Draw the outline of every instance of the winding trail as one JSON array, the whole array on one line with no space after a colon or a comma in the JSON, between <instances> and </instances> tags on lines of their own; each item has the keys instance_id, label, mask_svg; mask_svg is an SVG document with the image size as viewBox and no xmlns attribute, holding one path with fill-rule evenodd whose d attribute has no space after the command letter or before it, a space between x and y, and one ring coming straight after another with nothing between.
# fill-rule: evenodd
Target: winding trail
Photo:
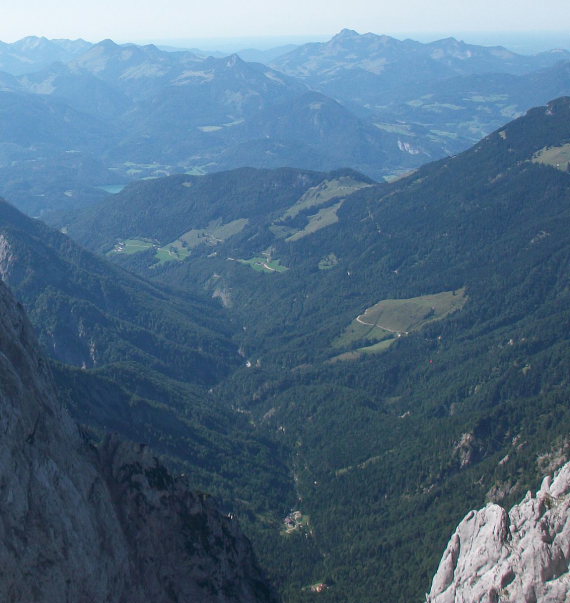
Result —
<instances>
[{"instance_id":1,"label":"winding trail","mask_svg":"<svg viewBox=\"0 0 570 603\"><path fill-rule=\"evenodd\" d=\"M376 323L372 323L366 322L361 318L365 315L364 314L357 317L356 320L359 323L366 326L376 327L381 329L387 332L395 334L401 333L402 331L397 330L393 330L389 328Z\"/></svg>"}]
</instances>

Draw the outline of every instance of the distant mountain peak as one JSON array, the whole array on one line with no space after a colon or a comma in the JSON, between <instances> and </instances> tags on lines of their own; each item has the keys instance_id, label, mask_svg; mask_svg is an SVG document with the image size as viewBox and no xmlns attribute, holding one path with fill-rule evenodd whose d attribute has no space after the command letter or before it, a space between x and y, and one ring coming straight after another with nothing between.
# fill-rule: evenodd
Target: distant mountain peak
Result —
<instances>
[{"instance_id":1,"label":"distant mountain peak","mask_svg":"<svg viewBox=\"0 0 570 603\"><path fill-rule=\"evenodd\" d=\"M69 43L81 43L89 45L91 45L91 43L82 38L69 39L65 38L55 38L51 40L51 41L58 44L63 44L67 45Z\"/></svg>"},{"instance_id":2,"label":"distant mountain peak","mask_svg":"<svg viewBox=\"0 0 570 603\"><path fill-rule=\"evenodd\" d=\"M115 43L112 39L108 38L103 40L102 40L95 45L96 47L107 48L118 48L118 44Z\"/></svg>"},{"instance_id":3,"label":"distant mountain peak","mask_svg":"<svg viewBox=\"0 0 570 603\"><path fill-rule=\"evenodd\" d=\"M462 41L458 40L452 36L445 38L429 43L431 44L429 45L440 45L457 46L464 45L466 44Z\"/></svg>"},{"instance_id":4,"label":"distant mountain peak","mask_svg":"<svg viewBox=\"0 0 570 603\"><path fill-rule=\"evenodd\" d=\"M162 52L156 45L151 43L152 44L147 44L140 47L141 48L146 51L156 53L160 53Z\"/></svg>"},{"instance_id":5,"label":"distant mountain peak","mask_svg":"<svg viewBox=\"0 0 570 603\"><path fill-rule=\"evenodd\" d=\"M225 66L230 68L234 67L239 64L244 62L239 56L238 54L234 53L225 58Z\"/></svg>"},{"instance_id":6,"label":"distant mountain peak","mask_svg":"<svg viewBox=\"0 0 570 603\"><path fill-rule=\"evenodd\" d=\"M42 44L49 43L49 40L45 37L31 36L27 36L14 43L15 46L24 47L29 49L34 48Z\"/></svg>"},{"instance_id":7,"label":"distant mountain peak","mask_svg":"<svg viewBox=\"0 0 570 603\"><path fill-rule=\"evenodd\" d=\"M361 36L360 35L360 34L354 30L348 29L349 28L344 28L337 34L333 37L331 41L335 41L349 39L353 39Z\"/></svg>"}]
</instances>

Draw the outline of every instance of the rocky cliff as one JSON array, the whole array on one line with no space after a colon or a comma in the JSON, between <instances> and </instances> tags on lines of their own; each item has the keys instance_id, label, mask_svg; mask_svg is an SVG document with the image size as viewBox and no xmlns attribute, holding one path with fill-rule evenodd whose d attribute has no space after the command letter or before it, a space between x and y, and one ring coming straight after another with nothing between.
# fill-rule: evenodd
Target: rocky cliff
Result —
<instances>
[{"instance_id":1,"label":"rocky cliff","mask_svg":"<svg viewBox=\"0 0 570 603\"><path fill-rule=\"evenodd\" d=\"M535 496L529 492L521 503L513 507L510 512L495 504L490 504L480 511L471 511L460 524L450 540L432 584L431 591L427 598L428 603L537 603L560 603L570 601L570 463L564 466L553 478L547 476Z\"/></svg>"},{"instance_id":2,"label":"rocky cliff","mask_svg":"<svg viewBox=\"0 0 570 603\"><path fill-rule=\"evenodd\" d=\"M222 602L273 601L273 597L256 566L250 545L231 518L223 516L208 497L190 492L179 479L175 479L144 447L130 445L110 436L98 449L88 444L60 404L48 370L23 311L0 282L0 534L0 600L14 602L163 602L179 601Z\"/></svg>"}]
</instances>

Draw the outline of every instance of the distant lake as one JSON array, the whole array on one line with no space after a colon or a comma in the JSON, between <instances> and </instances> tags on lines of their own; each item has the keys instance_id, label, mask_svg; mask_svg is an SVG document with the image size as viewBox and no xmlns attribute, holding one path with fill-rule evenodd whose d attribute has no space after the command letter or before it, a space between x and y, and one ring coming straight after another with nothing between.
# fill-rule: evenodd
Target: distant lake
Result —
<instances>
[{"instance_id":1,"label":"distant lake","mask_svg":"<svg viewBox=\"0 0 570 603\"><path fill-rule=\"evenodd\" d=\"M105 185L95 187L97 188L111 194L116 194L122 191L126 186L126 184L114 184L110 185Z\"/></svg>"}]
</instances>

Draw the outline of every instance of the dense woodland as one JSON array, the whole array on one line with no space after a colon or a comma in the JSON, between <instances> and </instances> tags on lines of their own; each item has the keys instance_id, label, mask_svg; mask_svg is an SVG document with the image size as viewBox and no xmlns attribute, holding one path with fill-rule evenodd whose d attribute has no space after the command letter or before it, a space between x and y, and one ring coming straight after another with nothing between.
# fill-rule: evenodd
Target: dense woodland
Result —
<instances>
[{"instance_id":1,"label":"dense woodland","mask_svg":"<svg viewBox=\"0 0 570 603\"><path fill-rule=\"evenodd\" d=\"M3 206L2 232L12 252L32 267L23 275L14 270L7 278L35 322L45 347L57 361L53 369L73 413L95 440L104 430L114 430L133 440L146 441L198 487L217 496L228 511L237 514L254 543L259 559L286 602L313 601L310 585L327 584L319 601L421 601L452 530L468 510L493 500L509 505L568 457L570 418L568 373L570 320L570 176L566 166L541 160L541 151L570 145L570 99L564 98L537 109L490 135L465 153L429 164L397 182L377 184L350 169L326 173L295 170L240 170L201 177L179 176L137 183L84 212L62 215L60 223L78 242L106 256L105 260L78 249L69 239ZM355 318L381 300L405 300L443 292L466 297L463 308L394 337L382 351L360 352L374 341L362 340L339 346L334 344ZM96 365L58 356L53 337L65 315L90 316L78 291L84 291L96 319L86 325L101 351ZM238 233L194 245L184 257L158 262L156 249L219 220L226 222L248 220ZM313 204L294 205L312 190L349 180L351 188ZM157 242L139 253L112 253L117 241L150 238ZM337 219L300 237L319 211L333 208ZM257 256L279 261L287 270L255 270L246 261ZM40 258L50 257L51 272L39 266ZM301 512L295 521L284 522L293 511ZM110 262L140 274L136 278ZM75 328L72 341L83 342Z\"/></svg>"}]
</instances>

